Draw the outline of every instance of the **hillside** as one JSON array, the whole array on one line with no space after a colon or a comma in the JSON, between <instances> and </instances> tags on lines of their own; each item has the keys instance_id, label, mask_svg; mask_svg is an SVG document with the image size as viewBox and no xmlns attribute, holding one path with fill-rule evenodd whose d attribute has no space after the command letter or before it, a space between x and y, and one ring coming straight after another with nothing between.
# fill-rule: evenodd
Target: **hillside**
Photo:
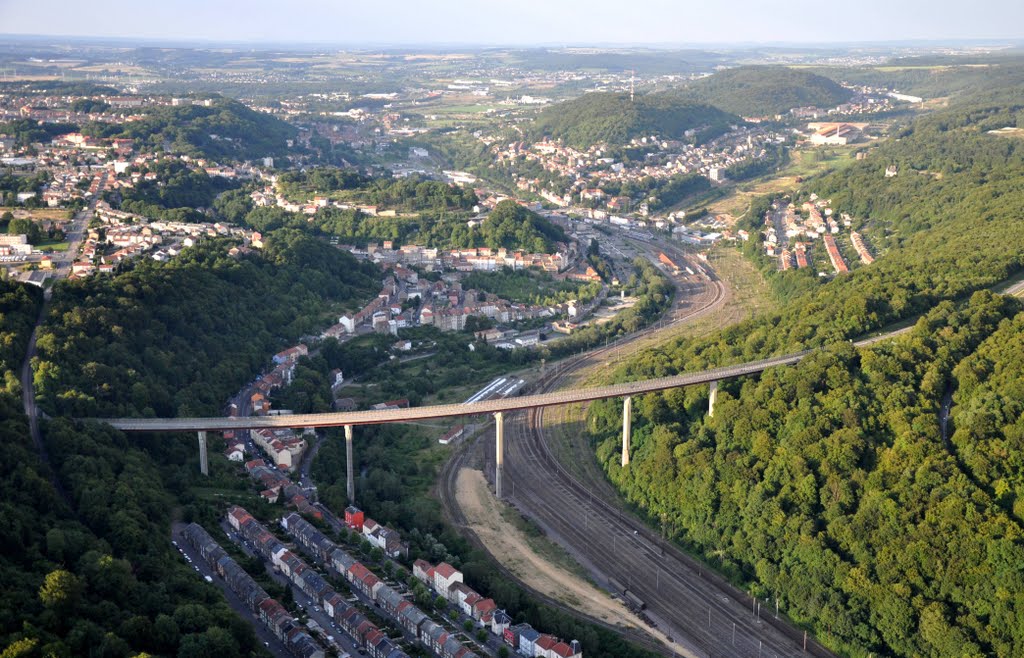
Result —
<instances>
[{"instance_id":1,"label":"hillside","mask_svg":"<svg viewBox=\"0 0 1024 658\"><path fill-rule=\"evenodd\" d=\"M36 287L0 281L0 337L0 368L4 384L0 385L0 446L9 460L8 472L0 481L0 535L4 548L0 553L0 643L4 656L83 655L129 656L143 651L155 655L221 655L225 657L258 655L261 647L250 627L233 613L221 594L201 581L177 555L168 539L171 511L177 502L163 483L154 460L142 449L127 442L119 432L93 424L73 427L66 419L43 424L51 463L41 462L29 436L28 423L22 411L17 374L42 296ZM63 491L54 488L50 466L58 473ZM178 453L170 463L189 464L188 456Z\"/></svg>"},{"instance_id":2,"label":"hillside","mask_svg":"<svg viewBox=\"0 0 1024 658\"><path fill-rule=\"evenodd\" d=\"M696 141L703 141L725 133L730 124L740 123L739 118L703 103L684 99L672 92L637 95L632 103L626 93L592 93L547 108L540 113L531 131L535 137L546 136L562 140L567 144L576 148L585 149L596 144L622 145L634 138L653 135L671 139L683 139L686 130L697 130Z\"/></svg>"},{"instance_id":3,"label":"hillside","mask_svg":"<svg viewBox=\"0 0 1024 658\"><path fill-rule=\"evenodd\" d=\"M702 339L678 341L639 357L618 376L623 379L701 369L811 346L826 346L795 368L770 370L759 377L730 381L721 386L713 419L706 416L707 388L693 388L646 396L635 405L633 461L625 470L618 465L619 411L613 404L594 404L588 423L599 439L598 459L625 496L688 548L763 597L779 598L780 609L811 628L828 646L848 655L941 656L1016 655L1021 645L1021 560L1021 462L1012 456L1020 437L1012 395L1021 388L1022 342L1012 339L1023 318L1020 302L984 290L1024 269L1024 238L1017 227L1024 208L1024 144L986 135L982 128L1015 120L1014 108L975 106L926 117L850 169L806 184L845 211L877 220L878 235L889 234L888 251L874 264L806 291L775 311ZM906 336L858 352L845 340L919 314L926 314ZM955 390L954 435L943 437L940 421L942 400ZM903 164L896 179L882 173L889 161Z\"/></svg>"},{"instance_id":4,"label":"hillside","mask_svg":"<svg viewBox=\"0 0 1024 658\"><path fill-rule=\"evenodd\" d=\"M151 148L163 148L172 152L222 161L243 160L254 160L266 157L282 157L288 152L287 141L297 136L297 129L271 115L255 111L234 100L216 98L210 106L198 105L165 106L148 109L141 120L118 125L105 124L83 127L83 132L110 137L123 137L132 138Z\"/></svg>"},{"instance_id":5,"label":"hillside","mask_svg":"<svg viewBox=\"0 0 1024 658\"><path fill-rule=\"evenodd\" d=\"M808 72L780 66L743 66L722 71L696 81L688 88L687 96L696 102L704 102L728 112L747 117L770 116L787 112L792 108L811 106L830 108L849 100L853 93L828 78Z\"/></svg>"},{"instance_id":6,"label":"hillside","mask_svg":"<svg viewBox=\"0 0 1024 658\"><path fill-rule=\"evenodd\" d=\"M264 253L236 259L228 256L225 241L206 242L163 264L141 258L130 270L112 278L98 277L60 285L38 339L39 359L35 366L36 393L50 413L75 417L203 415L217 413L224 401L264 366L268 357L298 337L330 324L324 313L340 305L361 306L375 290L375 267L357 263L349 254L287 228L270 233Z\"/></svg>"}]
</instances>

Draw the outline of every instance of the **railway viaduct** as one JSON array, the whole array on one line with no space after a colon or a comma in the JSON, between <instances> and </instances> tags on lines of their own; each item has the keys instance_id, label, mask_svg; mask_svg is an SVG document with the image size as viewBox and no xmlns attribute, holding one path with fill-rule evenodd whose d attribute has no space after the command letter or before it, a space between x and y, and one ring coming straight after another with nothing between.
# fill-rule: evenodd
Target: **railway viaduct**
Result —
<instances>
[{"instance_id":1,"label":"railway viaduct","mask_svg":"<svg viewBox=\"0 0 1024 658\"><path fill-rule=\"evenodd\" d=\"M114 418L101 420L124 432L197 432L200 452L200 468L205 475L208 471L206 433L210 431L274 428L306 428L345 427L347 460L347 491L349 500L354 503L353 427L363 425L404 422L438 418L492 414L495 420L496 452L495 494L502 499L502 477L504 465L504 413L512 411L614 398L623 398L622 466L629 464L633 396L680 387L710 383L709 415L713 415L718 381L761 372L769 368L796 364L809 354L808 350L762 360L691 373L611 385L458 404L435 405L403 409L264 416L190 418Z\"/></svg>"}]
</instances>

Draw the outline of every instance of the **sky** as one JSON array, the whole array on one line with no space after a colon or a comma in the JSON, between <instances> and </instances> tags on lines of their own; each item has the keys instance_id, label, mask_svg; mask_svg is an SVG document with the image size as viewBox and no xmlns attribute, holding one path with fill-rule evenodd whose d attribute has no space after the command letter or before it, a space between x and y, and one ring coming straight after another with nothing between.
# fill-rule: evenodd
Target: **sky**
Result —
<instances>
[{"instance_id":1,"label":"sky","mask_svg":"<svg viewBox=\"0 0 1024 658\"><path fill-rule=\"evenodd\" d=\"M843 3L802 0L390 0L147 0L0 0L0 34L19 34L243 42L409 45L446 44L501 45L530 45L633 44L668 45L742 43L844 43L880 41L978 39L1017 40L1024 36L1024 0L861 0Z\"/></svg>"}]
</instances>

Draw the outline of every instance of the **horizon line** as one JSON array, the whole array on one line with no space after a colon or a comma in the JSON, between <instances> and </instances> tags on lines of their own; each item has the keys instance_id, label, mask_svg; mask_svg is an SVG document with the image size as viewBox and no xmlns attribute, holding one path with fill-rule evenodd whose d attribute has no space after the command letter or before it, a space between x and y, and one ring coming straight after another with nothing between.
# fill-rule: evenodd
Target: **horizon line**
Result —
<instances>
[{"instance_id":1,"label":"horizon line","mask_svg":"<svg viewBox=\"0 0 1024 658\"><path fill-rule=\"evenodd\" d=\"M176 36L172 37L136 36L48 34L44 33L0 33L0 40L6 39L26 41L47 39L69 41L107 42L113 44L161 44L177 46L242 46L253 49L295 48L378 49L394 50L447 48L480 50L513 48L518 49L566 49L581 48L604 49L695 50L713 48L727 48L739 50L798 47L833 50L848 48L889 47L915 47L984 46L1011 49L1024 47L1024 36L1008 37L954 37L844 40L840 41L788 40L764 41L658 41L654 42L618 41L585 42L581 41L493 42L457 41L413 42L366 41L288 40L275 41Z\"/></svg>"}]
</instances>

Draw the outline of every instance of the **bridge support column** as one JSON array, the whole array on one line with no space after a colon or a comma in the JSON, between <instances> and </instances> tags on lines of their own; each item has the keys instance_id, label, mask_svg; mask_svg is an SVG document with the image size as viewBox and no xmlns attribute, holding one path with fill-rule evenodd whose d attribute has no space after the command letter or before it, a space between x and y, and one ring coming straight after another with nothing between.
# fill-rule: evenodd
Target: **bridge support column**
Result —
<instances>
[{"instance_id":1,"label":"bridge support column","mask_svg":"<svg viewBox=\"0 0 1024 658\"><path fill-rule=\"evenodd\" d=\"M354 463L353 452L353 428L350 424L344 426L346 448L347 470L347 496L349 504L353 505L355 502Z\"/></svg>"},{"instance_id":2,"label":"bridge support column","mask_svg":"<svg viewBox=\"0 0 1024 658\"><path fill-rule=\"evenodd\" d=\"M631 423L632 419L632 412L631 397L627 396L623 398L623 416L622 439L622 445L621 466L626 467L630 462Z\"/></svg>"},{"instance_id":3,"label":"bridge support column","mask_svg":"<svg viewBox=\"0 0 1024 658\"><path fill-rule=\"evenodd\" d=\"M718 389L718 381L717 380L710 382L709 391L709 403L708 416L713 418L714 412L714 408L717 397Z\"/></svg>"},{"instance_id":4,"label":"bridge support column","mask_svg":"<svg viewBox=\"0 0 1024 658\"><path fill-rule=\"evenodd\" d=\"M198 431L198 438L200 461L200 470L203 475L208 475L208 463L207 440L207 435L206 431Z\"/></svg>"},{"instance_id":5,"label":"bridge support column","mask_svg":"<svg viewBox=\"0 0 1024 658\"><path fill-rule=\"evenodd\" d=\"M494 412L495 428L496 460L495 481L495 495L500 501L502 498L502 483L504 456L504 435L503 412Z\"/></svg>"}]
</instances>

